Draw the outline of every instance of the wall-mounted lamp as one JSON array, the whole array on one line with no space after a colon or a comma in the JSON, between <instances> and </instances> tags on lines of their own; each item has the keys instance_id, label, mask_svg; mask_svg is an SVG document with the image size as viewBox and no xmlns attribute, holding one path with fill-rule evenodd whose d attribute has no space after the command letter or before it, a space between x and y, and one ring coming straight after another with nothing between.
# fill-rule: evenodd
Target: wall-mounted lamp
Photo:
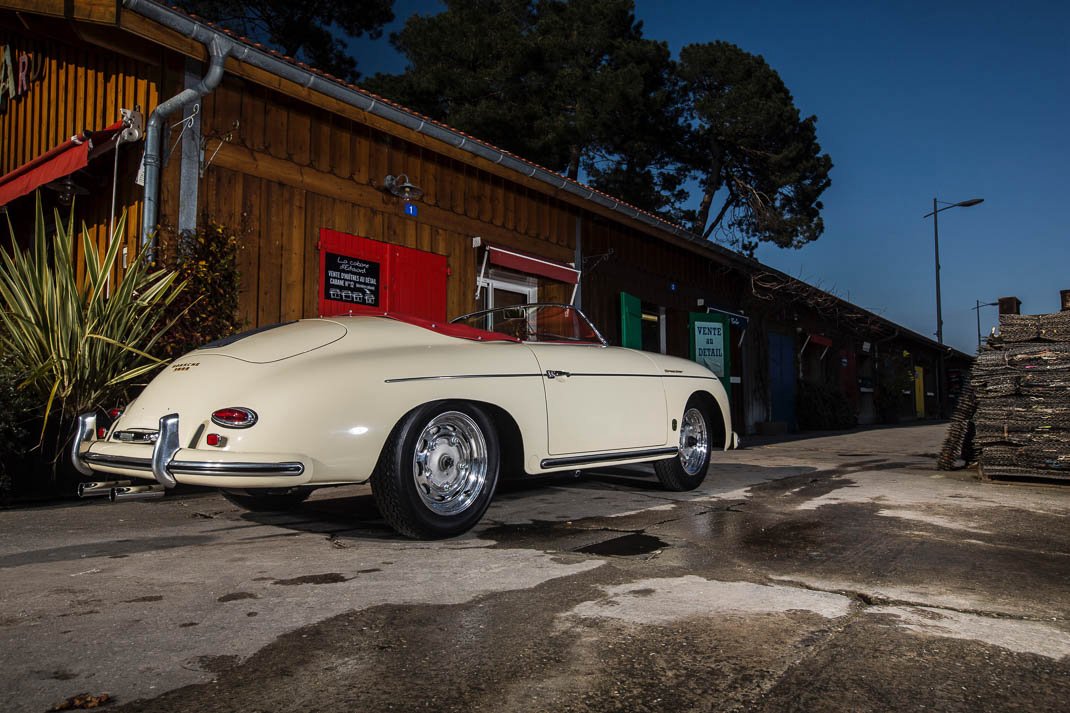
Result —
<instances>
[{"instance_id":1,"label":"wall-mounted lamp","mask_svg":"<svg viewBox=\"0 0 1070 713\"><path fill-rule=\"evenodd\" d=\"M397 176L391 175L387 175L383 180L383 187L392 194L406 201L417 200L421 198L424 194L423 190L411 182L406 174L398 174Z\"/></svg>"},{"instance_id":2,"label":"wall-mounted lamp","mask_svg":"<svg viewBox=\"0 0 1070 713\"><path fill-rule=\"evenodd\" d=\"M90 191L76 183L70 175L69 175L46 184L46 187L58 193L58 197L60 204L67 206L71 205L76 195L87 195Z\"/></svg>"}]
</instances>

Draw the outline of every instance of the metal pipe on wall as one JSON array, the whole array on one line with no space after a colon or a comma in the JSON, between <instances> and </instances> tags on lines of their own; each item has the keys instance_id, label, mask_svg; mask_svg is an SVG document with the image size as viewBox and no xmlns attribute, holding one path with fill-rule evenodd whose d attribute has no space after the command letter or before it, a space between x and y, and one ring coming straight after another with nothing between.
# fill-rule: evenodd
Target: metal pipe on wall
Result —
<instances>
[{"instance_id":1,"label":"metal pipe on wall","mask_svg":"<svg viewBox=\"0 0 1070 713\"><path fill-rule=\"evenodd\" d=\"M200 82L194 87L185 89L157 106L147 122L144 160L144 205L141 236L142 249L149 245L154 233L159 213L159 190L162 160L161 149L165 119L175 111L205 96L217 87L223 78L225 60L235 45L224 36L213 31L202 30L199 38L197 28L202 26L194 22L194 28L187 34L194 39L203 38L208 48L210 67ZM142 5L155 5L137 0L126 0L126 5L140 14Z\"/></svg>"}]
</instances>

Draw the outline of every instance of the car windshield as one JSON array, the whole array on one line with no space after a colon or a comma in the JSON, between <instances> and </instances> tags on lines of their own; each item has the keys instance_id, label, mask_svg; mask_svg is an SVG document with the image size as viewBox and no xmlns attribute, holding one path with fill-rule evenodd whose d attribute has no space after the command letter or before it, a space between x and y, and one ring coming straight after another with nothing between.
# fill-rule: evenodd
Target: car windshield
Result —
<instances>
[{"instance_id":1,"label":"car windshield","mask_svg":"<svg viewBox=\"0 0 1070 713\"><path fill-rule=\"evenodd\" d=\"M526 342L579 343L605 345L603 338L582 312L572 306L553 304L527 304L480 311L468 314L456 318L451 322L503 334Z\"/></svg>"}]
</instances>

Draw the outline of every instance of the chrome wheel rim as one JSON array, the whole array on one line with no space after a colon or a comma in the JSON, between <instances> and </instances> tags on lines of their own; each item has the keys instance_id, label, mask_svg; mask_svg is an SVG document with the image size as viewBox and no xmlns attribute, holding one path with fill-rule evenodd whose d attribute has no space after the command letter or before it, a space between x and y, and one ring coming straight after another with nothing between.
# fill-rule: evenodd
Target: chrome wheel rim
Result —
<instances>
[{"instance_id":1,"label":"chrome wheel rim","mask_svg":"<svg viewBox=\"0 0 1070 713\"><path fill-rule=\"evenodd\" d=\"M413 459L413 475L418 495L428 509L439 515L456 515L470 507L482 492L486 482L488 462L486 441L480 428L470 416L462 412L448 411L434 417L424 428L417 441Z\"/></svg>"},{"instance_id":2,"label":"chrome wheel rim","mask_svg":"<svg viewBox=\"0 0 1070 713\"><path fill-rule=\"evenodd\" d=\"M679 455L680 462L687 475L696 475L704 468L709 450L709 433L705 419L701 412L695 408L690 408L685 411L680 428Z\"/></svg>"}]
</instances>

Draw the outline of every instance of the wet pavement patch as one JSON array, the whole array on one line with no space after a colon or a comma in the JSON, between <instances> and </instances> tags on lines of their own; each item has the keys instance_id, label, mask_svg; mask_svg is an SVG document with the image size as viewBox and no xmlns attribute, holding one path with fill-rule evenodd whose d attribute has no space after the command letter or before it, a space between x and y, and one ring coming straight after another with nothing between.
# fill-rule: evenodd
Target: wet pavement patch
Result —
<instances>
[{"instance_id":1,"label":"wet pavement patch","mask_svg":"<svg viewBox=\"0 0 1070 713\"><path fill-rule=\"evenodd\" d=\"M770 497L782 495L790 495L809 499L830 493L836 490L856 486L856 481L841 476L855 471L848 469L842 470L827 470L799 475L756 484L749 488L750 495L758 497Z\"/></svg>"},{"instance_id":2,"label":"wet pavement patch","mask_svg":"<svg viewBox=\"0 0 1070 713\"><path fill-rule=\"evenodd\" d=\"M256 594L249 592L235 592L220 596L217 600L217 602L223 603L240 600L251 599L255 599L260 598Z\"/></svg>"},{"instance_id":3,"label":"wet pavement patch","mask_svg":"<svg viewBox=\"0 0 1070 713\"><path fill-rule=\"evenodd\" d=\"M206 655L198 657L191 662L200 669L212 673L219 673L233 668L239 664L240 658L235 655Z\"/></svg>"},{"instance_id":4,"label":"wet pavement patch","mask_svg":"<svg viewBox=\"0 0 1070 713\"><path fill-rule=\"evenodd\" d=\"M274 585L292 586L310 584L320 584L343 583L349 579L340 573L326 573L324 574L307 575L289 579L277 580L273 581Z\"/></svg>"},{"instance_id":5,"label":"wet pavement patch","mask_svg":"<svg viewBox=\"0 0 1070 713\"><path fill-rule=\"evenodd\" d=\"M163 595L150 595L148 596L143 596L128 600L124 600L123 603L134 603L151 602L155 602L163 600Z\"/></svg>"},{"instance_id":6,"label":"wet pavement patch","mask_svg":"<svg viewBox=\"0 0 1070 713\"><path fill-rule=\"evenodd\" d=\"M574 552L604 556L611 556L626 557L647 554L663 549L669 546L664 541L656 537L642 533L633 533L578 548Z\"/></svg>"}]
</instances>

